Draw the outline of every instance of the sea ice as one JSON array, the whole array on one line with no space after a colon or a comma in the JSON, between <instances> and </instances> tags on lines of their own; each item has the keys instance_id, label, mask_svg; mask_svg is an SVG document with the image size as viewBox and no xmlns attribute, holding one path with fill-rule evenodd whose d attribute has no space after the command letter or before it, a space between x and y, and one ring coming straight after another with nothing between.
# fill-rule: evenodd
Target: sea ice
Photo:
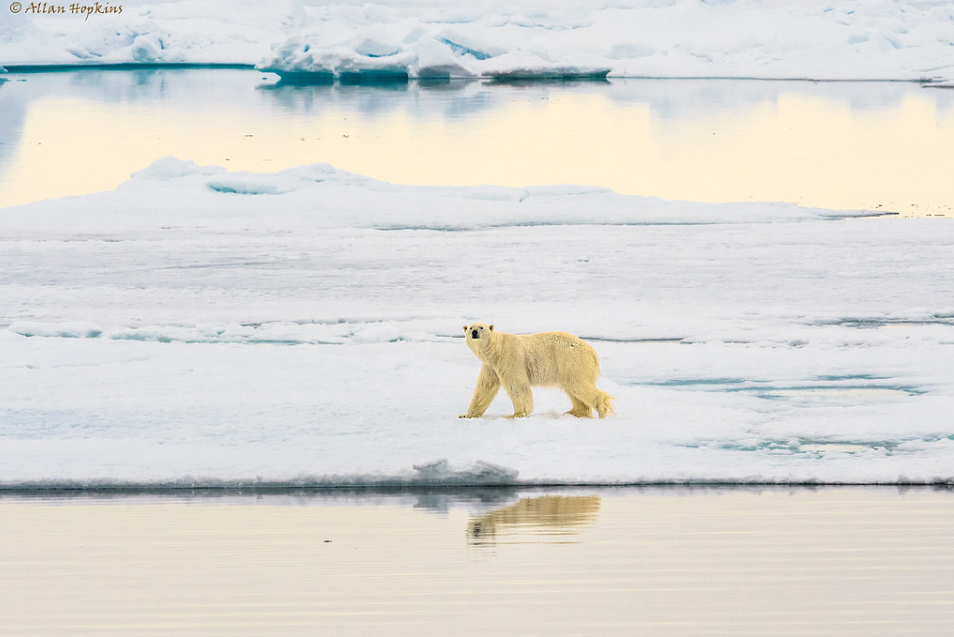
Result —
<instances>
[{"instance_id":1,"label":"sea ice","mask_svg":"<svg viewBox=\"0 0 954 637\"><path fill-rule=\"evenodd\" d=\"M6 208L0 212L0 479L2 485L294 485L702 482L954 482L954 380L950 363L954 341L954 228L944 219L864 218L857 212L820 211L779 204L701 204L622 196L603 189L574 186L527 188L397 186L320 165L255 176L166 157L113 191ZM558 390L536 389L533 416L514 421L502 393L483 419L460 421L480 367L462 342L460 326L481 319L513 333L568 330L590 341L602 359L600 387L617 397L617 416L585 421L562 415L570 403Z\"/></svg>"},{"instance_id":2,"label":"sea ice","mask_svg":"<svg viewBox=\"0 0 954 637\"><path fill-rule=\"evenodd\" d=\"M352 81L439 77L484 77L504 79L630 77L721 77L839 79L954 80L954 9L950 3L846 0L835 2L776 2L769 0L707 2L703 0L631 1L589 4L562 3L545 11L529 3L437 4L407 2L356 5L319 2L195 2L177 1L126 5L122 14L79 18L42 16L30 11L0 13L0 64L7 66L66 64L244 64L275 72L292 81Z\"/></svg>"}]
</instances>

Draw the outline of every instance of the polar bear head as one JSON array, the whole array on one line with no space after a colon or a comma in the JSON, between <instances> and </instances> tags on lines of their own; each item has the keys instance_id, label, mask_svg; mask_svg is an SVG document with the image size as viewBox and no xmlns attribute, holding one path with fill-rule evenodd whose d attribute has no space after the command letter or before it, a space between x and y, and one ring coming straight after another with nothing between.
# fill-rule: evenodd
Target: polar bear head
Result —
<instances>
[{"instance_id":1,"label":"polar bear head","mask_svg":"<svg viewBox=\"0 0 954 637\"><path fill-rule=\"evenodd\" d=\"M472 325L463 327L467 344L470 349L476 353L481 346L487 341L490 335L494 331L494 326L481 323L476 323Z\"/></svg>"},{"instance_id":2,"label":"polar bear head","mask_svg":"<svg viewBox=\"0 0 954 637\"><path fill-rule=\"evenodd\" d=\"M494 330L494 326L481 323L476 323L472 325L463 327L467 340L478 340L486 334Z\"/></svg>"}]
</instances>

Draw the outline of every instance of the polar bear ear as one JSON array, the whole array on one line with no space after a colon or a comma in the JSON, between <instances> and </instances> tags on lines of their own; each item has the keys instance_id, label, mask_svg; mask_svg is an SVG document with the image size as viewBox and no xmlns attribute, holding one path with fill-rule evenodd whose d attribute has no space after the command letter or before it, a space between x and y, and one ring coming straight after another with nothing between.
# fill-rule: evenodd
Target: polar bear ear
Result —
<instances>
[{"instance_id":1,"label":"polar bear ear","mask_svg":"<svg viewBox=\"0 0 954 637\"><path fill-rule=\"evenodd\" d=\"M468 329L468 326L464 325L466 326L463 326L463 331L466 333Z\"/></svg>"},{"instance_id":2,"label":"polar bear ear","mask_svg":"<svg viewBox=\"0 0 954 637\"><path fill-rule=\"evenodd\" d=\"M492 331L494 330L494 326L492 323L489 327L489 330Z\"/></svg>"}]
</instances>

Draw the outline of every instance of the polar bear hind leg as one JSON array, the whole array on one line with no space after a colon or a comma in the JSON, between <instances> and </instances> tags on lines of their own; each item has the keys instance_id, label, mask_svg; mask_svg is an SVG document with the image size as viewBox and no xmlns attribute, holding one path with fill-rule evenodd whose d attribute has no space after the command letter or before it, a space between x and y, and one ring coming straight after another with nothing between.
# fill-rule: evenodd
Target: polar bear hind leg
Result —
<instances>
[{"instance_id":1,"label":"polar bear hind leg","mask_svg":"<svg viewBox=\"0 0 954 637\"><path fill-rule=\"evenodd\" d=\"M599 417L604 418L615 413L614 398L607 393L596 389L595 392L595 408Z\"/></svg>"},{"instance_id":2,"label":"polar bear hind leg","mask_svg":"<svg viewBox=\"0 0 954 637\"><path fill-rule=\"evenodd\" d=\"M570 395L570 399L572 404L572 409L564 413L579 418L592 418L592 407L583 402L574 396Z\"/></svg>"},{"instance_id":3,"label":"polar bear hind leg","mask_svg":"<svg viewBox=\"0 0 954 637\"><path fill-rule=\"evenodd\" d=\"M598 417L603 418L614 413L613 398L608 394L596 388L595 383L575 382L563 388L571 400L572 409L566 413L578 417L592 417L592 410L596 410Z\"/></svg>"}]
</instances>

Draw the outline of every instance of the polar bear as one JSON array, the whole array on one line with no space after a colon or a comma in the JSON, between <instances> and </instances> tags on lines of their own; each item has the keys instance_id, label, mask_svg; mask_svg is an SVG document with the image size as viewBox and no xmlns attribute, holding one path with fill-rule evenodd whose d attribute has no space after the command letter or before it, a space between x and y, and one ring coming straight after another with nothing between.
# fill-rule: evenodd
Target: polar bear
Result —
<instances>
[{"instance_id":1,"label":"polar bear","mask_svg":"<svg viewBox=\"0 0 954 637\"><path fill-rule=\"evenodd\" d=\"M511 399L514 409L513 418L529 416L533 408L532 386L558 387L570 397L572 409L565 413L578 417L592 417L592 409L596 410L600 418L614 413L612 397L595 386L600 373L598 356L592 347L577 337L566 332L546 332L529 335L518 335L494 331L494 326L479 323L464 327L466 344L483 363L468 411L460 418L477 418L483 415L502 386Z\"/></svg>"}]
</instances>

